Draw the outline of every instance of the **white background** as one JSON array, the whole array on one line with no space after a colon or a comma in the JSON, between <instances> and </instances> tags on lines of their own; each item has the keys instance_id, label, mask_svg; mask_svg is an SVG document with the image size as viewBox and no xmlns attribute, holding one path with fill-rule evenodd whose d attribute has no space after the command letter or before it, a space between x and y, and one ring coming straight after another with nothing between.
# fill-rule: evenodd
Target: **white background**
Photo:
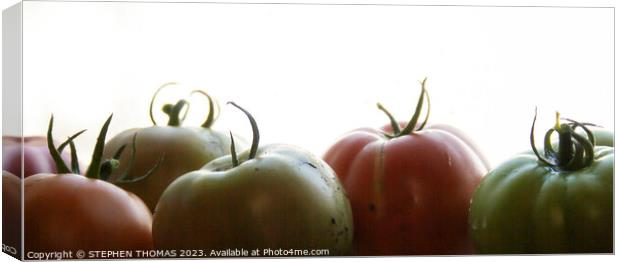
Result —
<instances>
[{"instance_id":1,"label":"white background","mask_svg":"<svg viewBox=\"0 0 620 262\"><path fill-rule=\"evenodd\" d=\"M614 128L614 9L595 8L424 6L245 5L145 3L70 3L26 2L24 14L24 135L44 135L50 113L56 116L56 135L60 139L82 129L90 129L77 141L82 159L88 159L98 130L109 113L115 114L109 134L113 135L128 128L149 126L148 103L152 93L159 85L172 81L180 82L179 90L201 88L220 100L222 113L214 129L232 130L248 138L252 136L248 122L240 112L223 103L232 99L253 113L259 124L263 144L278 142L296 144L320 155L343 133L357 127L377 127L387 123L387 119L374 105L380 101L400 120L409 120L419 91L418 81L426 77L432 105L431 123L447 123L462 129L474 139L494 165L529 147L529 130L535 106L539 108L539 135L553 124L554 111L558 110L565 116ZM195 100L187 125L200 123L205 112ZM166 92L160 101L173 102L182 92ZM600 1L596 6L610 6L609 2ZM426 3L422 1L399 1L406 3Z\"/></svg>"},{"instance_id":2,"label":"white background","mask_svg":"<svg viewBox=\"0 0 620 262\"><path fill-rule=\"evenodd\" d=\"M295 144L320 155L342 134L359 126L377 127L387 123L387 119L374 105L380 100L398 119L407 120L412 115L420 88L418 81L427 76L432 108L431 123L450 123L465 131L477 142L494 165L529 146L529 130L535 106L541 109L540 133L552 126L556 109L568 117L613 128L613 9L383 6L267 5L25 2L24 16L24 135L43 135L51 113L55 114L58 128L56 133L61 139L81 129L91 130L77 142L83 156L88 157L99 128L109 113L116 114L110 131L112 135L128 128L149 126L148 105L151 94L161 84L172 81L179 82L181 87L204 89L219 99L223 107L220 121L213 128L224 131L231 130L251 138L248 122L242 114L223 103L233 100L253 113L259 124L264 144L277 142ZM199 124L204 114L197 100L186 124Z\"/></svg>"}]
</instances>

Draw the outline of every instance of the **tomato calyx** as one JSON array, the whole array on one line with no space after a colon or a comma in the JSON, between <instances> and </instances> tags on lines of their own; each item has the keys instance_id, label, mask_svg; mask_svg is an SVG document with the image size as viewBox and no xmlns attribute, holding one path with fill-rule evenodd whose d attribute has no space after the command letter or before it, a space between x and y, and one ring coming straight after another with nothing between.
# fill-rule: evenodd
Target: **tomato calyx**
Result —
<instances>
[{"instance_id":1,"label":"tomato calyx","mask_svg":"<svg viewBox=\"0 0 620 262\"><path fill-rule=\"evenodd\" d=\"M61 174L75 173L76 170L79 174L79 166L76 152L75 151L75 146L72 141L87 130L82 130L71 136L57 148L55 147L52 133L53 127L54 116L52 115L48 126L47 137L47 145L53 160L56 165L57 172ZM71 149L71 163L72 167L70 170L69 168L61 157L61 153L68 144Z\"/></svg>"},{"instance_id":2,"label":"tomato calyx","mask_svg":"<svg viewBox=\"0 0 620 262\"><path fill-rule=\"evenodd\" d=\"M81 174L76 149L73 140L87 130L82 130L71 136L57 148L55 147L52 135L54 118L52 114L49 124L47 134L48 148L56 165L59 174ZM119 165L119 159L127 145L121 146L115 153L112 159L103 160L102 158L105 142L106 135L113 115L110 115L101 129L95 146L90 165L85 174L86 178L106 180L109 176ZM127 170L117 182L133 182L144 178L154 172L159 166L163 160L163 156L158 163L150 170L145 175L133 180L124 180L127 175ZM71 151L71 169L69 169L60 154L68 144ZM130 170L135 157L137 132L133 137L132 149L132 156L130 160Z\"/></svg>"},{"instance_id":3,"label":"tomato calyx","mask_svg":"<svg viewBox=\"0 0 620 262\"><path fill-rule=\"evenodd\" d=\"M395 138L413 133L422 130L426 125L428 121L430 114L430 99L427 91L425 87L426 82L427 78L421 81L421 91L419 96L414 114L405 127L401 130L400 126L393 116L381 103L377 103L378 109L385 113L388 118L389 118L392 129L392 134L385 132L382 133L389 139ZM420 116L422 112L422 108L424 104L424 100L426 100L427 106L426 115L422 123L416 128Z\"/></svg>"},{"instance_id":4,"label":"tomato calyx","mask_svg":"<svg viewBox=\"0 0 620 262\"><path fill-rule=\"evenodd\" d=\"M163 105L162 110L168 117L168 121L167 126L180 127L183 123L187 116L190 107L190 103L185 99L180 99L174 104L167 104ZM205 92L201 90L194 90L190 92L190 95L197 94L203 95L208 99L209 107L209 112L205 121L201 125L201 127L206 128L210 128L217 118L218 117L215 113L215 107L219 107L212 97ZM156 99L160 91L165 88L172 85L177 85L173 82L169 82L159 87L153 95L150 102L149 113L150 119L154 126L157 126L153 113L153 106Z\"/></svg>"},{"instance_id":5,"label":"tomato calyx","mask_svg":"<svg viewBox=\"0 0 620 262\"><path fill-rule=\"evenodd\" d=\"M534 140L534 130L537 117L537 110L536 110L530 133L530 144L534 153L541 162L557 170L564 171L575 171L590 166L594 161L594 152L595 138L593 134L587 126L597 126L590 123L584 123L565 118L560 118L560 114L556 111L556 121L555 126L547 131L544 138L544 145L543 154L539 153ZM552 146L551 137L556 132L559 138L557 150ZM586 137L576 132L576 128L580 128L586 133ZM567 123L561 123L560 119L569 122Z\"/></svg>"},{"instance_id":6,"label":"tomato calyx","mask_svg":"<svg viewBox=\"0 0 620 262\"><path fill-rule=\"evenodd\" d=\"M246 115L250 122L252 129L253 134L251 147L249 155L247 160L250 160L254 158L257 152L260 137L258 127L256 122L253 116L246 110L235 103L231 101L226 103L232 105L242 111ZM229 130L231 142L231 154L232 158L233 168L241 164L238 159L236 152L234 139L231 132Z\"/></svg>"},{"instance_id":7,"label":"tomato calyx","mask_svg":"<svg viewBox=\"0 0 620 262\"><path fill-rule=\"evenodd\" d=\"M132 140L132 148L131 155L129 161L128 168L121 174L117 180L112 182L114 184L129 184L137 182L143 180L147 178L156 171L165 159L165 154L161 156L156 164L143 175L135 178L129 179L127 178L133 169L137 151L136 147L137 133L134 133ZM127 146L126 144L118 148L118 149L110 160L106 161L102 167L102 179L107 180L112 173L120 164L118 160L121 157L122 153ZM106 168L106 163L109 163L110 168Z\"/></svg>"}]
</instances>

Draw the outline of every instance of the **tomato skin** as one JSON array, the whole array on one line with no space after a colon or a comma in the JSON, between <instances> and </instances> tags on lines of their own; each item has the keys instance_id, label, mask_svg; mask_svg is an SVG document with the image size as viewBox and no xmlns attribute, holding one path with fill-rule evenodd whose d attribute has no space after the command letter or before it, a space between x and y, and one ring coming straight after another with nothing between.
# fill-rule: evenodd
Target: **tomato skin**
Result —
<instances>
[{"instance_id":1,"label":"tomato skin","mask_svg":"<svg viewBox=\"0 0 620 262\"><path fill-rule=\"evenodd\" d=\"M152 220L150 211L138 197L102 180L90 179L80 175L70 174L36 174L24 180L24 224L25 230L24 234L25 250L36 252L72 250L143 250L152 248L151 224Z\"/></svg>"},{"instance_id":2,"label":"tomato skin","mask_svg":"<svg viewBox=\"0 0 620 262\"><path fill-rule=\"evenodd\" d=\"M595 146L603 146L614 147L614 133L608 130L601 128L592 128L590 130L594 136L596 140L595 141ZM579 132L582 133L584 132Z\"/></svg>"},{"instance_id":3,"label":"tomato skin","mask_svg":"<svg viewBox=\"0 0 620 262\"><path fill-rule=\"evenodd\" d=\"M266 248L279 249L330 249L329 255L348 255L350 251L353 231L351 210L348 200L331 168L320 159L313 156L307 151L288 145L272 145L259 148L256 158L249 160L247 151L240 155L239 159L244 162L233 168L231 156L220 157L200 169L181 176L168 187L160 199L154 216L153 229L154 242L157 249L184 249L221 250L229 248L260 249Z\"/></svg>"},{"instance_id":4,"label":"tomato skin","mask_svg":"<svg viewBox=\"0 0 620 262\"><path fill-rule=\"evenodd\" d=\"M366 128L356 130L344 136L331 147L324 156L325 161L331 165L343 183L351 202L355 222L354 255L411 255L434 254L468 254L473 252L473 244L469 236L467 223L469 203L475 189L486 170L484 161L458 136L442 129L429 127L420 131L390 139L385 138L381 130ZM391 128L384 128L383 131L389 132Z\"/></svg>"},{"instance_id":5,"label":"tomato skin","mask_svg":"<svg viewBox=\"0 0 620 262\"><path fill-rule=\"evenodd\" d=\"M470 219L471 232L479 252L483 253L500 254L574 253L613 253L613 165L614 157L613 148L604 146L596 146L593 164L577 171L559 171L549 166L542 164L532 152L518 155L500 165L484 177L472 201Z\"/></svg>"},{"instance_id":6,"label":"tomato skin","mask_svg":"<svg viewBox=\"0 0 620 262\"><path fill-rule=\"evenodd\" d=\"M131 183L116 183L122 188L139 196L147 205L151 211L153 211L161 195L168 185L178 177L190 171L196 170L215 158L226 155L230 153L230 141L229 134L206 128L189 127L154 126L146 128L125 130L107 142L103 155L104 159L111 158L119 147L126 145L131 145L134 134L137 134L137 149L132 168L127 178L136 178L145 174L151 169L163 158L161 165L150 175L143 180ZM107 180L111 182L117 181L122 173L126 171L130 164L131 153L121 155L119 168L112 173ZM236 137L235 140L238 147L244 149L246 145L242 138Z\"/></svg>"},{"instance_id":7,"label":"tomato skin","mask_svg":"<svg viewBox=\"0 0 620 262\"><path fill-rule=\"evenodd\" d=\"M56 173L56 166L48 150L46 137L32 136L34 137L23 137L23 169L24 178L39 173ZM19 177L22 172L22 160L21 156L22 152L22 137L3 136L2 147L2 169L7 171ZM65 161L69 161L70 159L68 152L65 152L62 156Z\"/></svg>"},{"instance_id":8,"label":"tomato skin","mask_svg":"<svg viewBox=\"0 0 620 262\"><path fill-rule=\"evenodd\" d=\"M5 171L3 171L2 176L2 244L15 249L8 249L2 250L17 258L21 257L21 192L21 180L15 175ZM16 251L13 253L10 251Z\"/></svg>"}]
</instances>

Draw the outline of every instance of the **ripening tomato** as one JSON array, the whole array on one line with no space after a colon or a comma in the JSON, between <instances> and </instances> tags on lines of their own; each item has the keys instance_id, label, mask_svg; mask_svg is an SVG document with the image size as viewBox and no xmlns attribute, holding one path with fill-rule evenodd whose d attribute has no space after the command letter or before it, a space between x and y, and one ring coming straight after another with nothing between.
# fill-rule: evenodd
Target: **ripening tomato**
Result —
<instances>
[{"instance_id":1,"label":"ripening tomato","mask_svg":"<svg viewBox=\"0 0 620 262\"><path fill-rule=\"evenodd\" d=\"M124 131L114 137L107 143L104 152L104 157L111 157L121 147L131 142L134 136L137 135L137 144L141 147L135 151L135 159L131 163L129 155L122 156L120 166L107 180L139 196L147 205L151 211L153 211L162 193L171 182L184 173L198 169L211 160L230 153L230 139L227 133L222 132L212 129L211 125L215 122L214 103L210 96L201 91L193 91L206 95L209 101L209 115L201 127L187 127L181 126L183 119L181 113L188 104L187 100L180 100L174 105L168 104L164 106L164 112L169 115L169 121L167 126L157 126L152 116L152 108L153 102L161 87L155 94L151 103L151 120L155 126L143 128L135 128ZM246 144L242 138L236 137L239 148L246 149ZM151 170L157 165L157 170ZM149 176L142 176L148 172Z\"/></svg>"},{"instance_id":2,"label":"ripening tomato","mask_svg":"<svg viewBox=\"0 0 620 262\"><path fill-rule=\"evenodd\" d=\"M55 173L56 171L55 163L50 154L47 145L46 138L37 136L27 137L23 137L23 145L22 142L22 137L3 136L2 147L2 169L11 173L17 176L21 176L22 166L23 165L23 178L40 173ZM62 156L65 161L69 160L69 154L65 152ZM22 159L22 144L23 146L23 162Z\"/></svg>"},{"instance_id":3,"label":"ripening tomato","mask_svg":"<svg viewBox=\"0 0 620 262\"><path fill-rule=\"evenodd\" d=\"M380 130L368 128L354 130L338 140L326 153L324 157L325 161L332 166L343 183L351 202L355 222L354 241L354 251L356 255L421 255L468 254L473 252L473 244L469 236L467 223L469 203L476 187L487 170L484 158L462 132L455 132L455 128L445 126L424 128L427 121L428 115L422 124L417 125L424 99L428 100L424 81L415 114L404 128L391 115L385 108L378 104L379 109L385 112L390 119L391 125Z\"/></svg>"},{"instance_id":4,"label":"ripening tomato","mask_svg":"<svg viewBox=\"0 0 620 262\"><path fill-rule=\"evenodd\" d=\"M90 166L84 176L80 175L75 148L72 140L75 136L68 140L71 147L72 164L70 169L63 161L52 140L53 117L51 118L48 131L48 148L57 165L58 174L40 173L24 179L24 240L26 252L37 252L91 250L143 250L152 248L151 224L152 220L150 211L138 197L110 183L99 179L104 173L108 173L117 163L119 159L110 159L105 161L101 160L105 137L111 118L106 121L100 133ZM117 155L123 153L120 149Z\"/></svg>"},{"instance_id":5,"label":"ripening tomato","mask_svg":"<svg viewBox=\"0 0 620 262\"><path fill-rule=\"evenodd\" d=\"M2 176L2 237L3 251L10 254L14 257L19 258L21 255L21 213L22 213L21 206L21 180L17 176L6 171L3 171Z\"/></svg>"}]
</instances>

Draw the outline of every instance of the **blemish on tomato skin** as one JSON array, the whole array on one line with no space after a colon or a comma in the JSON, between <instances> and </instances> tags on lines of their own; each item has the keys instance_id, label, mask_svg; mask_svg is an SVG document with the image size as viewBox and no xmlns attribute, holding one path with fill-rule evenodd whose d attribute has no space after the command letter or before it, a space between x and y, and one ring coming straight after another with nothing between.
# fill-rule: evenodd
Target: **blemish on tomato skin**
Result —
<instances>
[{"instance_id":1,"label":"blemish on tomato skin","mask_svg":"<svg viewBox=\"0 0 620 262\"><path fill-rule=\"evenodd\" d=\"M377 209L376 208L374 203L370 203L368 206L369 211L373 212Z\"/></svg>"},{"instance_id":2,"label":"blemish on tomato skin","mask_svg":"<svg viewBox=\"0 0 620 262\"><path fill-rule=\"evenodd\" d=\"M308 165L313 168L316 169L317 169L317 166L309 162L305 161L304 164Z\"/></svg>"}]
</instances>

